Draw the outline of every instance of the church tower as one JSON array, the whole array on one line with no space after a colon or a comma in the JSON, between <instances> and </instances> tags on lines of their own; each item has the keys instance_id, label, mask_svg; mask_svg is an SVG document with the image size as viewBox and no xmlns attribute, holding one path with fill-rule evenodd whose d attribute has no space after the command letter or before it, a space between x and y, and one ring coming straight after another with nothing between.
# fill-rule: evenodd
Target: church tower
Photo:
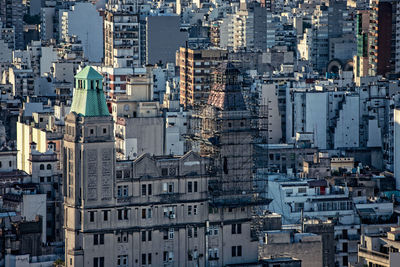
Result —
<instances>
[{"instance_id":1,"label":"church tower","mask_svg":"<svg viewBox=\"0 0 400 267\"><path fill-rule=\"evenodd\" d=\"M233 201L240 200L241 202L247 198L251 197L253 181L253 131L251 123L251 114L246 105L241 90L241 85L239 79L239 70L233 66L230 62L226 62L219 65L213 73L213 82L208 101L202 112L202 128L201 132L203 141L200 147L200 155L213 159L217 174L221 178L216 183L214 187L215 191L214 194L223 199L226 198Z\"/></svg>"},{"instance_id":2,"label":"church tower","mask_svg":"<svg viewBox=\"0 0 400 267\"><path fill-rule=\"evenodd\" d=\"M103 77L92 67L87 66L75 76L75 86L71 111L66 117L63 153L64 195L65 258L66 266L87 266L89 263L84 254L84 247L88 242L88 231L92 235L96 228L93 224L97 207L111 206L113 202L115 163L115 156L113 126L113 120L108 110L102 86ZM104 266L104 257L102 264L100 254L98 266Z\"/></svg>"}]
</instances>

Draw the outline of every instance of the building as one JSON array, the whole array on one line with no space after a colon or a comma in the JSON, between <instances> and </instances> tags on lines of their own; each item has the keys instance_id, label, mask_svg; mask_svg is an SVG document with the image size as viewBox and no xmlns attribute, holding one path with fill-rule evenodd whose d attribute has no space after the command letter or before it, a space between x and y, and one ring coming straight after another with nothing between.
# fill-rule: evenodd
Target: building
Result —
<instances>
[{"instance_id":1,"label":"building","mask_svg":"<svg viewBox=\"0 0 400 267\"><path fill-rule=\"evenodd\" d=\"M208 49L193 49L181 47L179 51L179 55L177 57L177 66L179 66L180 72L180 102L184 107L185 109L205 104L207 102L210 89L211 74L213 70L218 64L227 59L228 52L226 50Z\"/></svg>"},{"instance_id":2,"label":"building","mask_svg":"<svg viewBox=\"0 0 400 267\"><path fill-rule=\"evenodd\" d=\"M142 65L140 58L141 51L140 50L140 33L139 16L136 12L134 6L128 5L116 5L111 8L112 4L110 3L109 9L105 12L104 27L104 64L115 68L138 67Z\"/></svg>"},{"instance_id":3,"label":"building","mask_svg":"<svg viewBox=\"0 0 400 267\"><path fill-rule=\"evenodd\" d=\"M103 18L92 3L76 3L72 7L71 5L70 10L62 12L60 22L61 26L60 39L66 41L68 36L76 36L82 43L84 54L87 59L91 62L102 62L104 49L103 48Z\"/></svg>"},{"instance_id":4,"label":"building","mask_svg":"<svg viewBox=\"0 0 400 267\"><path fill-rule=\"evenodd\" d=\"M361 242L359 246L358 252L359 262L366 265L371 266L379 266L390 267L398 265L400 259L400 255L399 251L400 247L400 233L398 227L391 227L389 232L373 233L370 234L366 233L361 236Z\"/></svg>"},{"instance_id":5,"label":"building","mask_svg":"<svg viewBox=\"0 0 400 267\"><path fill-rule=\"evenodd\" d=\"M7 29L13 28L15 36L15 49L24 49L24 36L23 27L24 23L22 14L25 14L25 5L22 4L22 0L2 0L0 3L0 20L2 23L4 28L9 28Z\"/></svg>"},{"instance_id":6,"label":"building","mask_svg":"<svg viewBox=\"0 0 400 267\"><path fill-rule=\"evenodd\" d=\"M113 120L107 109L101 82L102 78L94 69L88 66L76 75L75 92L70 114L66 118L66 133L64 139L64 164L65 190L66 194L64 203L65 217L64 223L66 240L65 259L67 266L109 266L116 265L141 266L145 265L188 266L218 266L239 263L257 262L257 239L252 238L249 217L250 209L245 206L221 206L214 202L209 202L209 193L208 184L213 175L207 171L208 159L203 158L192 152L179 157L170 156L154 157L145 154L132 161L123 161L117 162L114 147ZM87 101L88 97L95 101Z\"/></svg>"},{"instance_id":7,"label":"building","mask_svg":"<svg viewBox=\"0 0 400 267\"><path fill-rule=\"evenodd\" d=\"M159 101L153 101L153 76L150 68L148 68L145 73L133 75L127 78L127 87L126 94L122 94L114 95L110 102L111 110L115 123L114 129L115 131L115 141L117 156L118 159L133 159L144 153L148 153L152 155L164 155L164 119L161 113Z\"/></svg>"},{"instance_id":8,"label":"building","mask_svg":"<svg viewBox=\"0 0 400 267\"><path fill-rule=\"evenodd\" d=\"M371 2L369 29L368 41L369 61L369 70L368 74L371 76L392 74L400 71L398 62L400 58L399 51L400 38L398 36L400 32L399 19L400 11L398 7L398 1L393 1L375 0Z\"/></svg>"},{"instance_id":9,"label":"building","mask_svg":"<svg viewBox=\"0 0 400 267\"><path fill-rule=\"evenodd\" d=\"M280 230L276 231L267 231L265 234L265 241L262 245L260 255L262 257L271 256L275 258L286 256L293 257L301 260L302 266L318 267L323 266L323 247L322 238L320 235L309 233L294 233L290 231L285 231Z\"/></svg>"},{"instance_id":10,"label":"building","mask_svg":"<svg viewBox=\"0 0 400 267\"><path fill-rule=\"evenodd\" d=\"M179 48L184 46L186 41L188 40L188 33L180 30L180 16L150 16L146 18L146 64L156 64L163 63L161 64L171 63L175 63L175 53Z\"/></svg>"}]
</instances>

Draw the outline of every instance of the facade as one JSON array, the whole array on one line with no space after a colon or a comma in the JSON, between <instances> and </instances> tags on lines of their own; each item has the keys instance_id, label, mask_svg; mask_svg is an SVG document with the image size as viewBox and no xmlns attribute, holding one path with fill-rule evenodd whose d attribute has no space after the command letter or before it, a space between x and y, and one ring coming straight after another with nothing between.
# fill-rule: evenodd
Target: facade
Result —
<instances>
[{"instance_id":1,"label":"facade","mask_svg":"<svg viewBox=\"0 0 400 267\"><path fill-rule=\"evenodd\" d=\"M175 53L179 48L184 46L186 41L188 40L188 33L186 32L180 31L180 16L150 16L146 18L146 64L173 63L175 62Z\"/></svg>"},{"instance_id":2,"label":"facade","mask_svg":"<svg viewBox=\"0 0 400 267\"><path fill-rule=\"evenodd\" d=\"M207 171L208 160L190 152L183 156L153 157L145 154L132 161L115 161L115 155L112 117L108 112L101 85L102 77L88 66L76 76L76 87L71 111L66 120L66 133L64 138L65 216L64 222L66 241L65 256L66 266L143 266L150 265L161 266L218 266L239 263L257 262L257 239L252 238L250 227L250 209L245 206L226 207L209 201L209 193L208 184L213 175Z\"/></svg>"},{"instance_id":3,"label":"facade","mask_svg":"<svg viewBox=\"0 0 400 267\"><path fill-rule=\"evenodd\" d=\"M91 62L102 62L104 49L103 48L103 19L93 3L75 3L75 5L71 6L70 10L62 12L60 24L61 24L61 29L60 36L61 40L66 40L68 36L76 36L82 43L85 57Z\"/></svg>"},{"instance_id":4,"label":"facade","mask_svg":"<svg viewBox=\"0 0 400 267\"><path fill-rule=\"evenodd\" d=\"M15 44L15 49L24 49L24 45L23 24L24 26L23 18L24 17L20 15L25 13L24 6L21 0L14 0L10 1L6 0L2 0L0 3L0 20L2 23L4 28L14 28Z\"/></svg>"},{"instance_id":5,"label":"facade","mask_svg":"<svg viewBox=\"0 0 400 267\"><path fill-rule=\"evenodd\" d=\"M369 52L368 63L369 70L368 73L371 76L392 74L400 71L398 62L400 58L399 51L400 38L399 37L400 29L399 22L400 24L399 18L400 10L398 1L387 1L377 0L371 2L371 9L369 12L369 18L370 22L369 24L368 47Z\"/></svg>"},{"instance_id":6,"label":"facade","mask_svg":"<svg viewBox=\"0 0 400 267\"><path fill-rule=\"evenodd\" d=\"M389 267L396 266L400 260L400 255L399 251L400 247L400 235L398 227L391 227L387 233L372 233L370 234L366 233L361 236L361 243L359 247L358 252L359 262L366 265L371 266L380 266Z\"/></svg>"},{"instance_id":7,"label":"facade","mask_svg":"<svg viewBox=\"0 0 400 267\"><path fill-rule=\"evenodd\" d=\"M179 51L179 55L177 58L177 66L179 66L180 72L180 102L185 108L192 107L204 104L207 102L210 89L211 74L213 70L218 64L227 59L228 52L225 50L207 49L199 49L195 50L181 47Z\"/></svg>"},{"instance_id":8,"label":"facade","mask_svg":"<svg viewBox=\"0 0 400 267\"><path fill-rule=\"evenodd\" d=\"M116 68L137 67L141 66L140 55L140 32L139 17L137 13L125 10L120 10L109 10L105 12L104 29L104 65Z\"/></svg>"}]
</instances>

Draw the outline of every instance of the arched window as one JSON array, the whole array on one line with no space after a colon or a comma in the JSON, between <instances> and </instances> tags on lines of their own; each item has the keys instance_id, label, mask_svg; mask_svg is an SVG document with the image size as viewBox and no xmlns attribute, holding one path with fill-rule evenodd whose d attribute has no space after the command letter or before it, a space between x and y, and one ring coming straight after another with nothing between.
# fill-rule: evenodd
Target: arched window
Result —
<instances>
[{"instance_id":1,"label":"arched window","mask_svg":"<svg viewBox=\"0 0 400 267\"><path fill-rule=\"evenodd\" d=\"M45 169L44 164L41 164L40 166L40 170L44 170Z\"/></svg>"},{"instance_id":2,"label":"arched window","mask_svg":"<svg viewBox=\"0 0 400 267\"><path fill-rule=\"evenodd\" d=\"M47 164L47 170L51 170L52 168L51 164Z\"/></svg>"}]
</instances>

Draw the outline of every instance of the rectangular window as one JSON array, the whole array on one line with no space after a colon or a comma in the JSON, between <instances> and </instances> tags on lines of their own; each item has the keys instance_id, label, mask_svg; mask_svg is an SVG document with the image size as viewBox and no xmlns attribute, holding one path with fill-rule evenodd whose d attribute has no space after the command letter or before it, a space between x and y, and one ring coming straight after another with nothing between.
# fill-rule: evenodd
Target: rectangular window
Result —
<instances>
[{"instance_id":1,"label":"rectangular window","mask_svg":"<svg viewBox=\"0 0 400 267\"><path fill-rule=\"evenodd\" d=\"M100 234L100 243L101 245L104 244L104 234Z\"/></svg>"},{"instance_id":2,"label":"rectangular window","mask_svg":"<svg viewBox=\"0 0 400 267\"><path fill-rule=\"evenodd\" d=\"M191 215L192 213L192 206L190 205L188 205L188 215Z\"/></svg>"},{"instance_id":3,"label":"rectangular window","mask_svg":"<svg viewBox=\"0 0 400 267\"><path fill-rule=\"evenodd\" d=\"M148 184L148 195L152 195L152 185L150 184Z\"/></svg>"},{"instance_id":4,"label":"rectangular window","mask_svg":"<svg viewBox=\"0 0 400 267\"><path fill-rule=\"evenodd\" d=\"M147 255L146 254L142 254L142 265L146 265Z\"/></svg>"},{"instance_id":5,"label":"rectangular window","mask_svg":"<svg viewBox=\"0 0 400 267\"><path fill-rule=\"evenodd\" d=\"M150 230L146 233L148 233L148 241L152 241L152 231Z\"/></svg>"},{"instance_id":6,"label":"rectangular window","mask_svg":"<svg viewBox=\"0 0 400 267\"><path fill-rule=\"evenodd\" d=\"M234 234L240 234L242 233L241 224L232 224L231 233Z\"/></svg>"},{"instance_id":7,"label":"rectangular window","mask_svg":"<svg viewBox=\"0 0 400 267\"><path fill-rule=\"evenodd\" d=\"M99 258L95 257L93 260L93 267L99 267Z\"/></svg>"},{"instance_id":8,"label":"rectangular window","mask_svg":"<svg viewBox=\"0 0 400 267\"><path fill-rule=\"evenodd\" d=\"M145 196L146 194L147 188L146 190L146 186L144 183L142 186L142 196Z\"/></svg>"},{"instance_id":9,"label":"rectangular window","mask_svg":"<svg viewBox=\"0 0 400 267\"><path fill-rule=\"evenodd\" d=\"M192 182L188 182L188 193L192 193L193 190L192 185L193 187Z\"/></svg>"},{"instance_id":10,"label":"rectangular window","mask_svg":"<svg viewBox=\"0 0 400 267\"><path fill-rule=\"evenodd\" d=\"M123 267L128 266L128 256L126 255L121 255L117 257L117 266L119 267Z\"/></svg>"},{"instance_id":11,"label":"rectangular window","mask_svg":"<svg viewBox=\"0 0 400 267\"><path fill-rule=\"evenodd\" d=\"M170 227L168 235L168 239L174 239L174 230L175 229L171 228Z\"/></svg>"},{"instance_id":12,"label":"rectangular window","mask_svg":"<svg viewBox=\"0 0 400 267\"><path fill-rule=\"evenodd\" d=\"M94 222L94 221L95 215L94 217L95 213L94 211L91 211L89 212L90 222Z\"/></svg>"},{"instance_id":13,"label":"rectangular window","mask_svg":"<svg viewBox=\"0 0 400 267\"><path fill-rule=\"evenodd\" d=\"M146 219L146 209L142 209L142 219Z\"/></svg>"},{"instance_id":14,"label":"rectangular window","mask_svg":"<svg viewBox=\"0 0 400 267\"><path fill-rule=\"evenodd\" d=\"M146 240L146 231L142 231L141 233L141 237L143 238L141 238L142 242L145 242Z\"/></svg>"},{"instance_id":15,"label":"rectangular window","mask_svg":"<svg viewBox=\"0 0 400 267\"><path fill-rule=\"evenodd\" d=\"M242 246L237 246L237 256L240 256L238 257L242 256Z\"/></svg>"},{"instance_id":16,"label":"rectangular window","mask_svg":"<svg viewBox=\"0 0 400 267\"><path fill-rule=\"evenodd\" d=\"M148 253L148 264L151 265L152 263L152 254L150 253Z\"/></svg>"},{"instance_id":17,"label":"rectangular window","mask_svg":"<svg viewBox=\"0 0 400 267\"><path fill-rule=\"evenodd\" d=\"M197 205L194 205L193 208L193 214L195 215L199 214L198 213Z\"/></svg>"},{"instance_id":18,"label":"rectangular window","mask_svg":"<svg viewBox=\"0 0 400 267\"><path fill-rule=\"evenodd\" d=\"M92 244L97 245L98 245L98 236L96 233L94 236L94 243Z\"/></svg>"},{"instance_id":19,"label":"rectangular window","mask_svg":"<svg viewBox=\"0 0 400 267\"><path fill-rule=\"evenodd\" d=\"M193 234L194 238L197 238L198 236L198 228L197 227L193 227Z\"/></svg>"},{"instance_id":20,"label":"rectangular window","mask_svg":"<svg viewBox=\"0 0 400 267\"><path fill-rule=\"evenodd\" d=\"M194 183L194 192L198 192L198 183L196 180Z\"/></svg>"},{"instance_id":21,"label":"rectangular window","mask_svg":"<svg viewBox=\"0 0 400 267\"><path fill-rule=\"evenodd\" d=\"M122 216L123 210L118 210L118 220L122 220Z\"/></svg>"},{"instance_id":22,"label":"rectangular window","mask_svg":"<svg viewBox=\"0 0 400 267\"><path fill-rule=\"evenodd\" d=\"M148 219L152 218L152 209L150 208L148 208L147 213L147 217Z\"/></svg>"},{"instance_id":23,"label":"rectangular window","mask_svg":"<svg viewBox=\"0 0 400 267\"><path fill-rule=\"evenodd\" d=\"M231 253L232 257L236 257L236 246L232 246L231 249Z\"/></svg>"},{"instance_id":24,"label":"rectangular window","mask_svg":"<svg viewBox=\"0 0 400 267\"><path fill-rule=\"evenodd\" d=\"M188 229L188 238L192 238L193 236L192 232L192 228L190 226Z\"/></svg>"},{"instance_id":25,"label":"rectangular window","mask_svg":"<svg viewBox=\"0 0 400 267\"><path fill-rule=\"evenodd\" d=\"M104 221L108 221L108 213L109 211L108 210L104 210L103 213L103 217Z\"/></svg>"},{"instance_id":26,"label":"rectangular window","mask_svg":"<svg viewBox=\"0 0 400 267\"><path fill-rule=\"evenodd\" d=\"M174 191L174 184L173 183L169 183L168 186L168 193L173 193Z\"/></svg>"}]
</instances>

